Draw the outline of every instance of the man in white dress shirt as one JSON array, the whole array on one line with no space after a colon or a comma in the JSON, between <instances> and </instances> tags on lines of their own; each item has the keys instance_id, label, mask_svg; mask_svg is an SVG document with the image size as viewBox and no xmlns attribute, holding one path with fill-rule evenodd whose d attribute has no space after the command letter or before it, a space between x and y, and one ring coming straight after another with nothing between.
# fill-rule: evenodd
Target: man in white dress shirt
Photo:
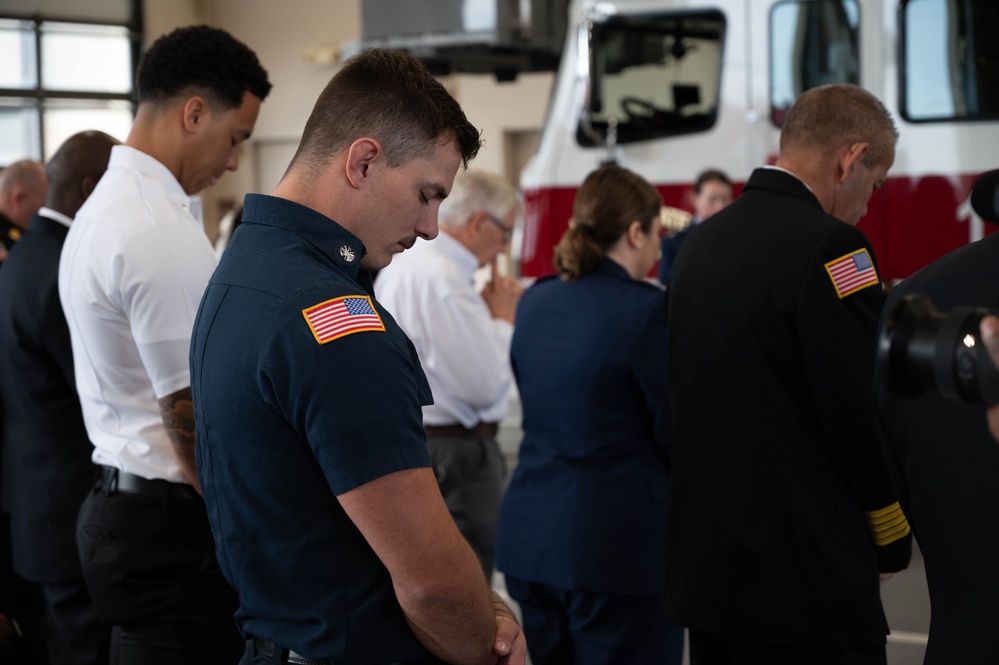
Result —
<instances>
[{"instance_id":1,"label":"man in white dress shirt","mask_svg":"<svg viewBox=\"0 0 999 665\"><path fill-rule=\"evenodd\" d=\"M514 279L497 273L495 261L508 245L520 207L515 191L502 176L470 169L457 177L450 195L440 206L439 217L440 236L432 242L419 242L380 272L374 285L379 302L394 316L415 346L433 392L434 404L424 407L423 415L434 472L448 508L459 529L477 553L488 581L492 575L495 541L495 527L504 481L504 464L496 438L499 423L506 414L508 394L512 384L509 355L515 312L522 289ZM475 289L474 272L491 263L491 278L480 293Z\"/></svg>"},{"instance_id":2,"label":"man in white dress shirt","mask_svg":"<svg viewBox=\"0 0 999 665\"><path fill-rule=\"evenodd\" d=\"M153 43L140 62L137 78L139 108L126 142L113 148L108 169L70 228L61 256L58 287L71 336L76 383L98 474L97 483L82 505L77 525L77 541L85 577L101 619L120 628L120 664L237 662L244 645L233 620L238 601L219 570L194 461L194 415L190 390L189 349L195 314L217 259L202 226L199 200L192 196L238 166L240 144L251 135L262 101L272 86L253 51L224 31L203 26L177 29Z\"/></svg>"}]
</instances>

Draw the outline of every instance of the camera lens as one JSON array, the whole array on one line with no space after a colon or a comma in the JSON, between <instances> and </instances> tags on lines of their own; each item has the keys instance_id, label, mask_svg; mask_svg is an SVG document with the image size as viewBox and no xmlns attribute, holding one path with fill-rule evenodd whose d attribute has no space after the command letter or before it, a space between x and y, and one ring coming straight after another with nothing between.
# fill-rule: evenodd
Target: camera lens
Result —
<instances>
[{"instance_id":1,"label":"camera lens","mask_svg":"<svg viewBox=\"0 0 999 665\"><path fill-rule=\"evenodd\" d=\"M991 361L979 337L979 321L990 312L982 307L957 307L945 315L937 311L929 299L919 294L902 298L885 322L879 339L878 360L885 383L890 391L903 396L913 398L932 388L948 399L974 403L999 404L999 372Z\"/></svg>"}]
</instances>

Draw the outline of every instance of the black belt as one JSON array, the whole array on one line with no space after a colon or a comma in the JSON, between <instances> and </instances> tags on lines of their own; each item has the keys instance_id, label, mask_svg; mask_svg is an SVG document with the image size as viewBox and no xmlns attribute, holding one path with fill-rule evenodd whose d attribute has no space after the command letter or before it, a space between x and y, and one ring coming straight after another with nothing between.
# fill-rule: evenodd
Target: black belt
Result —
<instances>
[{"instance_id":1,"label":"black belt","mask_svg":"<svg viewBox=\"0 0 999 665\"><path fill-rule=\"evenodd\" d=\"M253 641L253 645L256 650L268 657L273 657L276 652L281 652L281 663L292 665L331 665L331 661L327 659L310 659L290 650L280 649L273 641L256 638Z\"/></svg>"},{"instance_id":2,"label":"black belt","mask_svg":"<svg viewBox=\"0 0 999 665\"><path fill-rule=\"evenodd\" d=\"M253 649L269 658L273 658L276 652L280 654L280 663L290 665L332 665L332 661L327 659L309 659L293 651L280 648L271 640L256 638L252 640ZM443 662L433 657L414 661L400 661L386 665L444 665Z\"/></svg>"},{"instance_id":3,"label":"black belt","mask_svg":"<svg viewBox=\"0 0 999 665\"><path fill-rule=\"evenodd\" d=\"M201 498L191 485L169 481L162 479L149 479L108 466L99 465L96 487L109 493L114 492L139 495L160 499L196 500Z\"/></svg>"},{"instance_id":4,"label":"black belt","mask_svg":"<svg viewBox=\"0 0 999 665\"><path fill-rule=\"evenodd\" d=\"M498 430L498 424L494 423L480 422L471 428L467 428L460 424L440 425L425 425L425 430L428 436L453 437L492 438L496 437Z\"/></svg>"}]
</instances>

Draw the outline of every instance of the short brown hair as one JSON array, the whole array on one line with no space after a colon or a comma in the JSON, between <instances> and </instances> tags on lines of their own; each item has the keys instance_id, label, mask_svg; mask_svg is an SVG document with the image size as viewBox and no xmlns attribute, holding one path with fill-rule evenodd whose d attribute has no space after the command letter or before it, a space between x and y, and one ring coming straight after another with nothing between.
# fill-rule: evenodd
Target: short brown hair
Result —
<instances>
[{"instance_id":1,"label":"short brown hair","mask_svg":"<svg viewBox=\"0 0 999 665\"><path fill-rule=\"evenodd\" d=\"M453 140L465 165L477 154L481 143L479 130L469 123L459 104L419 60L404 52L382 49L370 49L348 59L319 96L306 126L292 165L303 164L308 170L321 167L359 138L371 137L382 145L390 166L397 167L416 157L428 154L442 141Z\"/></svg>"},{"instance_id":2,"label":"short brown hair","mask_svg":"<svg viewBox=\"0 0 999 665\"><path fill-rule=\"evenodd\" d=\"M718 169L706 169L699 174L694 183L693 190L695 194L699 194L706 183L713 182L719 182L731 188L733 184L731 180L726 173Z\"/></svg>"},{"instance_id":3,"label":"short brown hair","mask_svg":"<svg viewBox=\"0 0 999 665\"><path fill-rule=\"evenodd\" d=\"M864 167L870 168L888 161L898 137L898 132L889 111L874 95L860 87L852 84L830 84L810 89L800 95L790 109L783 127L780 140L781 153L802 148L822 150L832 149L858 142L868 142L870 146L863 160Z\"/></svg>"},{"instance_id":4,"label":"short brown hair","mask_svg":"<svg viewBox=\"0 0 999 665\"><path fill-rule=\"evenodd\" d=\"M643 231L648 232L654 219L661 214L662 198L658 191L641 176L625 168L613 164L604 166L590 173L583 182L575 197L570 228L566 231L555 250L555 264L561 278L567 281L574 281L593 271L606 256L609 249L627 230L633 221L638 221Z\"/></svg>"}]
</instances>

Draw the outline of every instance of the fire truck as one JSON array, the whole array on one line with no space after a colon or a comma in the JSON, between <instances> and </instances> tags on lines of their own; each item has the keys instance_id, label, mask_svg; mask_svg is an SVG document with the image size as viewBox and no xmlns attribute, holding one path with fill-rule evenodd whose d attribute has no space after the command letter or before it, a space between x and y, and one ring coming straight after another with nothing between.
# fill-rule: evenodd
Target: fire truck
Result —
<instances>
[{"instance_id":1,"label":"fire truck","mask_svg":"<svg viewBox=\"0 0 999 665\"><path fill-rule=\"evenodd\" d=\"M781 124L795 98L810 87L837 82L857 83L880 97L893 116L900 132L895 162L885 186L874 195L859 226L871 239L884 280L902 279L947 252L992 231L969 206L970 187L981 173L999 167L999 2L992 0L573 0L464 0L456 10L487 7L496 27L473 51L463 50L452 36L438 49L424 41L414 52L448 71L485 71L491 52L506 58L493 71L508 78L520 65L525 71L549 64L553 40L561 38L551 100L537 150L520 176L525 212L517 250L521 276L534 277L552 272L553 249L566 229L575 192L589 171L610 160L642 174L660 190L668 207L686 209L691 182L702 169L719 168L735 180L737 193L754 168L775 161ZM532 20L544 30L515 29Z\"/></svg>"},{"instance_id":2,"label":"fire truck","mask_svg":"<svg viewBox=\"0 0 999 665\"><path fill-rule=\"evenodd\" d=\"M898 3L869 0L741 0L702 2L670 0L580 1L573 3L553 96L537 152L520 177L526 208L519 266L526 277L551 272L552 250L566 228L575 191L587 173L609 159L641 173L659 188L667 205L684 208L691 181L704 168L721 168L741 185L755 166L775 161L781 123L794 98L806 89L831 82L855 82L876 94L893 114L900 133L895 162L885 187L875 194L859 227L870 237L884 279L901 279L948 251L982 237L987 229L968 204L970 187L981 172L999 167L999 39L999 4L991 0L909 0Z\"/></svg>"}]
</instances>

